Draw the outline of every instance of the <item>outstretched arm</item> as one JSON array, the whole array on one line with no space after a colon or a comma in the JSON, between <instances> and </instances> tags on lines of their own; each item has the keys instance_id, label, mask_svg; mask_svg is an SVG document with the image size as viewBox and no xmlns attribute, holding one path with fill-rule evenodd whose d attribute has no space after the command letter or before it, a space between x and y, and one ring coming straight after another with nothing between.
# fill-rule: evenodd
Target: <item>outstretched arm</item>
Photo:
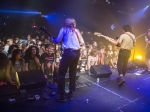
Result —
<instances>
[{"instance_id":1,"label":"outstretched arm","mask_svg":"<svg viewBox=\"0 0 150 112\"><path fill-rule=\"evenodd\" d=\"M121 44L115 40L106 36L104 38L113 44L119 47L121 46Z\"/></svg>"},{"instance_id":2,"label":"outstretched arm","mask_svg":"<svg viewBox=\"0 0 150 112\"><path fill-rule=\"evenodd\" d=\"M51 38L51 41L55 43L60 43L62 41L63 37L63 28L61 28L57 37L58 38L53 39L55 38Z\"/></svg>"}]
</instances>

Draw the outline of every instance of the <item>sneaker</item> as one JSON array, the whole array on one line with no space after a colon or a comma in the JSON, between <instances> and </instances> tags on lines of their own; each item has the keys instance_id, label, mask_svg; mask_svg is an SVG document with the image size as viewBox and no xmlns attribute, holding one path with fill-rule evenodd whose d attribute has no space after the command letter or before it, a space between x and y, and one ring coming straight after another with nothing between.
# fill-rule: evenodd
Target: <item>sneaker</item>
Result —
<instances>
[{"instance_id":1,"label":"sneaker","mask_svg":"<svg viewBox=\"0 0 150 112\"><path fill-rule=\"evenodd\" d=\"M122 86L125 82L125 79L122 77L120 77L119 81L118 86Z\"/></svg>"},{"instance_id":2,"label":"sneaker","mask_svg":"<svg viewBox=\"0 0 150 112\"><path fill-rule=\"evenodd\" d=\"M69 97L68 95L69 100L73 101L73 93L69 93Z\"/></svg>"},{"instance_id":3,"label":"sneaker","mask_svg":"<svg viewBox=\"0 0 150 112\"><path fill-rule=\"evenodd\" d=\"M65 96L66 95L58 95L56 98L56 100L62 103L65 103L67 100Z\"/></svg>"}]
</instances>

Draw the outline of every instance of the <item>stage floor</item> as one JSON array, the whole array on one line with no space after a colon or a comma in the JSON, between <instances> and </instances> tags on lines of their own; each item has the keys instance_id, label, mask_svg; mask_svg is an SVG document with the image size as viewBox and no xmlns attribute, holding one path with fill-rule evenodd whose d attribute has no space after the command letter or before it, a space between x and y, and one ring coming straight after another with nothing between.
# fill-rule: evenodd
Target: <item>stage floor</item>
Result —
<instances>
[{"instance_id":1,"label":"stage floor","mask_svg":"<svg viewBox=\"0 0 150 112\"><path fill-rule=\"evenodd\" d=\"M116 69L111 69L113 73L112 74L109 78L100 78L98 83L97 80L90 76L89 77L87 73L80 73L80 77L77 81L77 88L75 93L74 94L74 99L73 101L69 101L69 100L65 103L60 103L55 100L55 96L51 96L49 95L49 99L45 101L42 97L38 100L30 101L27 100L28 95L37 95L42 96L42 93L45 92L49 94L51 91L57 91L57 89L51 89L47 88L49 87L32 90L27 90L26 93L21 94L15 87L11 86L0 87L0 112L150 112L150 74L146 74L137 75L136 76L134 72L130 73L127 73L125 77L126 81L123 86L119 87L116 79L118 76ZM15 96L16 100L14 103L10 103L8 99Z\"/></svg>"}]
</instances>

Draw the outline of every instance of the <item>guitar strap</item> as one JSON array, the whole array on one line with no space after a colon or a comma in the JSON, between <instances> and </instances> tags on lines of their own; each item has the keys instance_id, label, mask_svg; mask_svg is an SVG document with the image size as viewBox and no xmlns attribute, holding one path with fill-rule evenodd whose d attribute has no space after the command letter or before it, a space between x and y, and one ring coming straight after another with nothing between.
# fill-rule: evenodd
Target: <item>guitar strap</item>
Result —
<instances>
[{"instance_id":1,"label":"guitar strap","mask_svg":"<svg viewBox=\"0 0 150 112\"><path fill-rule=\"evenodd\" d=\"M78 39L79 44L80 44L80 40L77 32L74 30L75 33Z\"/></svg>"},{"instance_id":2,"label":"guitar strap","mask_svg":"<svg viewBox=\"0 0 150 112\"><path fill-rule=\"evenodd\" d=\"M135 42L132 36L126 33L132 40L133 42L133 46L135 46Z\"/></svg>"}]
</instances>

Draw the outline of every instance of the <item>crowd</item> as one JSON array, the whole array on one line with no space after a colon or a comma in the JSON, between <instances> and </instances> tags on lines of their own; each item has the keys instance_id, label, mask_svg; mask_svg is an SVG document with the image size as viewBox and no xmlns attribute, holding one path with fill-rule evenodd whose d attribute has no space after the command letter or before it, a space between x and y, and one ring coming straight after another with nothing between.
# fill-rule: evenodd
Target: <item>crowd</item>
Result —
<instances>
[{"instance_id":1,"label":"crowd","mask_svg":"<svg viewBox=\"0 0 150 112\"><path fill-rule=\"evenodd\" d=\"M37 70L41 69L47 79L51 79L54 75L54 73L57 73L59 67L59 63L61 59L61 56L63 53L62 49L60 44L55 44L50 41L50 37L49 36L47 37L43 35L39 36L34 37L36 38L31 38L31 35L27 35L27 37L25 38L20 38L12 36L13 37L5 37L1 35L0 46L0 85L8 84L5 82L8 82L14 85L16 84L16 80L15 76L16 72L27 71L33 70ZM91 65L102 65L104 64L109 65L110 68L116 68L118 54L119 52L116 46L114 46L110 45L106 46L101 42L97 43L96 41L93 41L91 45L87 42L85 46L82 46L80 58L78 63L77 70L83 72L87 70L90 70Z\"/></svg>"}]
</instances>

